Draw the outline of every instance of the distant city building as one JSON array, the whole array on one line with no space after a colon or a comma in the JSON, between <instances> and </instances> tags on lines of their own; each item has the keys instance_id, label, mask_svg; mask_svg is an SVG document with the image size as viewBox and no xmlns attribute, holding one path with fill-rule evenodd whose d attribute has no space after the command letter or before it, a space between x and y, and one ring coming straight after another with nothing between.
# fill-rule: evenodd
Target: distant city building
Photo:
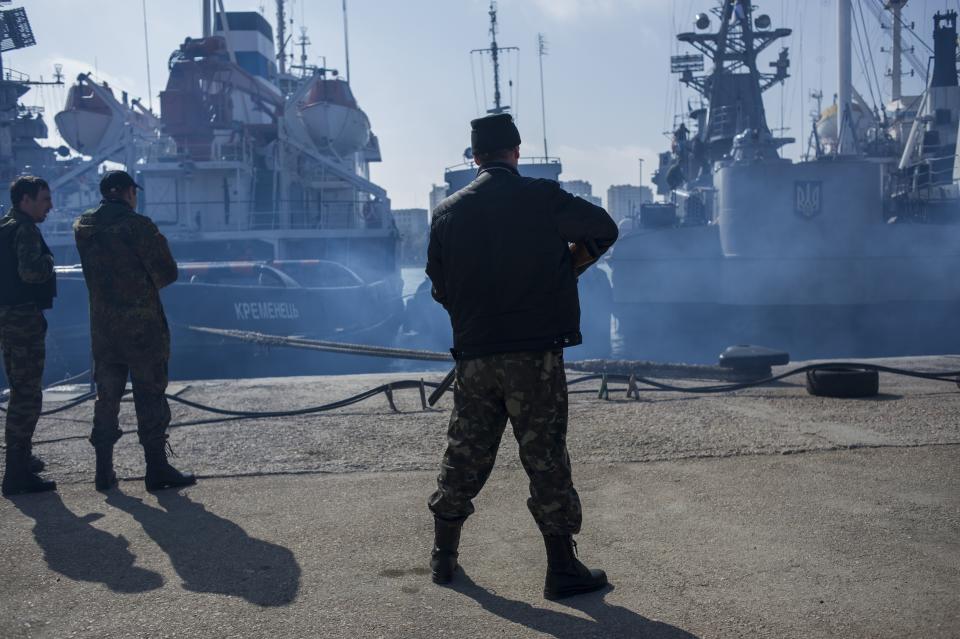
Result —
<instances>
[{"instance_id":1,"label":"distant city building","mask_svg":"<svg viewBox=\"0 0 960 639\"><path fill-rule=\"evenodd\" d=\"M627 218L639 215L641 204L653 202L653 194L650 188L645 186L625 185L613 185L607 191L607 210L615 221L619 222Z\"/></svg>"},{"instance_id":2,"label":"distant city building","mask_svg":"<svg viewBox=\"0 0 960 639\"><path fill-rule=\"evenodd\" d=\"M424 264L426 260L426 249L429 237L429 212L424 209L400 209L392 211L393 217L401 237L401 260L403 264Z\"/></svg>"},{"instance_id":3,"label":"distant city building","mask_svg":"<svg viewBox=\"0 0 960 639\"><path fill-rule=\"evenodd\" d=\"M561 186L565 191L582 198L598 206L602 206L602 199L598 196L594 196L592 192L592 186L590 182L583 180L573 180L569 181L561 181Z\"/></svg>"},{"instance_id":4,"label":"distant city building","mask_svg":"<svg viewBox=\"0 0 960 639\"><path fill-rule=\"evenodd\" d=\"M443 200L447 197L448 190L446 185L433 185L429 197L430 215Z\"/></svg>"}]
</instances>

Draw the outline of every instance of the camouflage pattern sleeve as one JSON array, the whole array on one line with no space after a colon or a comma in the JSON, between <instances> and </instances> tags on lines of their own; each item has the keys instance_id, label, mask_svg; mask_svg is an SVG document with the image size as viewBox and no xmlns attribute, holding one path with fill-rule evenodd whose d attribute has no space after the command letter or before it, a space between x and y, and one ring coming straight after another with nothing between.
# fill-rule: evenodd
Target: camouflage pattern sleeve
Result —
<instances>
[{"instance_id":1,"label":"camouflage pattern sleeve","mask_svg":"<svg viewBox=\"0 0 960 639\"><path fill-rule=\"evenodd\" d=\"M18 273L21 279L27 284L39 284L49 281L54 274L54 259L44 248L44 242L39 230L34 224L22 224L18 230L15 241L17 255Z\"/></svg>"},{"instance_id":2,"label":"camouflage pattern sleeve","mask_svg":"<svg viewBox=\"0 0 960 639\"><path fill-rule=\"evenodd\" d=\"M135 250L143 265L157 289L162 289L178 280L178 270L176 262L171 253L166 239L154 223L147 218L143 218L143 222L135 237Z\"/></svg>"}]
</instances>

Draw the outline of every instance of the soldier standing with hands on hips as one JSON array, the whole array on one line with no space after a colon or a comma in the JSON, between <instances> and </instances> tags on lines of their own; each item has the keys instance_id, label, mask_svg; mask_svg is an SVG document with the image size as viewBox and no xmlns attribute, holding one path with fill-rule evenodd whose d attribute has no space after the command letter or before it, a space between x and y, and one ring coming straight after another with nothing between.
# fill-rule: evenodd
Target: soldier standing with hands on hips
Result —
<instances>
[{"instance_id":1,"label":"soldier standing with hands on hips","mask_svg":"<svg viewBox=\"0 0 960 639\"><path fill-rule=\"evenodd\" d=\"M124 171L109 171L103 177L99 186L103 199L98 208L85 212L74 224L75 237L89 294L91 332L97 393L91 442L96 452L95 487L99 490L108 490L118 482L113 469L113 447L122 434L119 425L120 403L129 377L132 382L139 440L144 449L146 468L145 483L148 491L191 485L196 481L193 475L179 472L167 460L167 429L172 419L165 395L168 382L168 364L170 353L170 334L158 291L178 280L178 269L165 238L150 219L136 212L138 184Z\"/></svg>"},{"instance_id":2,"label":"soldier standing with hands on hips","mask_svg":"<svg viewBox=\"0 0 960 639\"><path fill-rule=\"evenodd\" d=\"M47 324L42 311L52 308L56 292L56 282L53 257L37 225L43 223L52 207L51 192L47 182L38 177L28 176L17 179L10 187L12 210L0 220L0 343L2 347L4 368L10 388L5 427L6 456L2 490L4 496L55 490L55 482L42 479L38 474L44 467L43 462L32 455L32 439L42 408L42 379L45 361L45 340Z\"/></svg>"},{"instance_id":3,"label":"soldier standing with hands on hips","mask_svg":"<svg viewBox=\"0 0 960 639\"><path fill-rule=\"evenodd\" d=\"M581 503L572 482L570 461L566 446L568 399L562 349L582 343L577 278L615 243L619 229L605 210L563 191L556 182L522 177L518 171L521 138L510 114L496 114L472 121L472 148L480 172L471 184L442 202L433 213L427 267L434 297L449 313L453 327L456 376L452 414L437 489L428 501L435 520L435 537L431 560L433 582L444 584L454 579L462 524L475 511L472 502L490 475L508 418L518 441L521 461L530 479L529 508L544 538L548 562L543 596L556 599L601 589L608 583L604 571L588 569L576 558L572 536L581 530Z\"/></svg>"}]
</instances>

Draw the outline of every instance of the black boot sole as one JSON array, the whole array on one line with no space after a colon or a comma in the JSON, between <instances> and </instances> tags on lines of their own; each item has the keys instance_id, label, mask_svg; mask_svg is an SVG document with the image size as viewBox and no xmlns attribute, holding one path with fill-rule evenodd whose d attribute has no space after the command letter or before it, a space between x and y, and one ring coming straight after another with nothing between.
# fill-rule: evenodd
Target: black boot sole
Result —
<instances>
[{"instance_id":1,"label":"black boot sole","mask_svg":"<svg viewBox=\"0 0 960 639\"><path fill-rule=\"evenodd\" d=\"M555 601L575 596L598 591L608 587L609 583L604 581L604 583L585 586L572 587L559 590L549 590L545 589L543 594L545 599L551 601Z\"/></svg>"},{"instance_id":2,"label":"black boot sole","mask_svg":"<svg viewBox=\"0 0 960 639\"><path fill-rule=\"evenodd\" d=\"M433 583L439 585L447 585L451 583L460 569L459 565L456 565L450 574L433 571L431 573L431 578Z\"/></svg>"}]
</instances>

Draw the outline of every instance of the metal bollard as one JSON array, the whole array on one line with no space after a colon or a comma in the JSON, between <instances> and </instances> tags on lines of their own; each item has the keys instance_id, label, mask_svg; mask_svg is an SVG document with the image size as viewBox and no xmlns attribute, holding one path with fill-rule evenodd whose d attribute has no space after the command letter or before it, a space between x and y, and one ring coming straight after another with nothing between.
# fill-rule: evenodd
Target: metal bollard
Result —
<instances>
[{"instance_id":1,"label":"metal bollard","mask_svg":"<svg viewBox=\"0 0 960 639\"><path fill-rule=\"evenodd\" d=\"M384 392L387 398L388 403L390 407L394 412L398 413L400 412L397 408L395 404L393 396L392 385L388 384Z\"/></svg>"},{"instance_id":2,"label":"metal bollard","mask_svg":"<svg viewBox=\"0 0 960 639\"><path fill-rule=\"evenodd\" d=\"M609 391L608 387L607 374L603 373L601 377L601 385L598 394L598 399L609 400Z\"/></svg>"}]
</instances>

